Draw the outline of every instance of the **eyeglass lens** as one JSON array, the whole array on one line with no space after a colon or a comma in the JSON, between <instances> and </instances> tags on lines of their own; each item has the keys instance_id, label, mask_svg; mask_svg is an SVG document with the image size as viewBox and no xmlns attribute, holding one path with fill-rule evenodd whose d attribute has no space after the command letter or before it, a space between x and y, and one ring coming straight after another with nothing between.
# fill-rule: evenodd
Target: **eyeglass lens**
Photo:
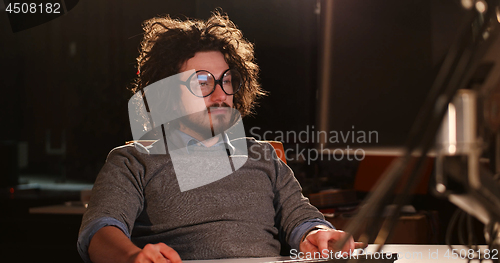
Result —
<instances>
[{"instance_id":1,"label":"eyeglass lens","mask_svg":"<svg viewBox=\"0 0 500 263\"><path fill-rule=\"evenodd\" d=\"M216 80L214 76L210 72L206 71L198 71L196 74L197 77L192 79L190 83L191 89L197 96L202 96L204 97L210 95L215 89L217 84L221 85L224 91L228 95L232 95L237 92L241 84L241 77L237 70L227 70L219 80Z\"/></svg>"}]
</instances>

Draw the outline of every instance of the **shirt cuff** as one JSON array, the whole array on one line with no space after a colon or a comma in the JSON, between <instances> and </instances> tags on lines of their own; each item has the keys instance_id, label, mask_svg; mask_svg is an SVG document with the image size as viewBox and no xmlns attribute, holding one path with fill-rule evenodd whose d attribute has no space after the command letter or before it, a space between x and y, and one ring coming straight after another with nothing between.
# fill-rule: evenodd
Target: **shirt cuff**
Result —
<instances>
[{"instance_id":1,"label":"shirt cuff","mask_svg":"<svg viewBox=\"0 0 500 263\"><path fill-rule=\"evenodd\" d=\"M128 230L124 224L118 220L114 218L108 217L103 217L92 221L89 225L88 224L79 235L77 244L77 248L80 255L84 262L91 263L91 261L88 252L89 243L93 236L97 231L103 227L108 226L114 226L118 228L130 239L130 235Z\"/></svg>"},{"instance_id":2,"label":"shirt cuff","mask_svg":"<svg viewBox=\"0 0 500 263\"><path fill-rule=\"evenodd\" d=\"M335 229L335 227L329 222L323 219L317 218L313 219L310 219L306 221L305 221L293 229L289 239L289 244L292 249L296 249L298 252L300 249L300 245L301 239L306 232L314 227L318 225L324 225L329 227L333 229Z\"/></svg>"}]
</instances>

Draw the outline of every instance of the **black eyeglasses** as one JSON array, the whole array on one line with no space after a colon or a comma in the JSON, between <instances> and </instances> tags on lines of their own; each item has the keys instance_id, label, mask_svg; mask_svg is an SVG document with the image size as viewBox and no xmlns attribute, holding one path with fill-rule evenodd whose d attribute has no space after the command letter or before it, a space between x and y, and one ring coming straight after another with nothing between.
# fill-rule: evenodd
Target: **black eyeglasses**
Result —
<instances>
[{"instance_id":1,"label":"black eyeglasses","mask_svg":"<svg viewBox=\"0 0 500 263\"><path fill-rule=\"evenodd\" d=\"M239 72L233 69L227 69L222 75L220 79L216 80L214 76L209 72L205 70L201 70L197 71L190 76L187 80L180 83L187 87L192 94L200 98L210 96L215 90L217 84L219 84L226 95L233 95L241 88L242 84L242 80L241 76Z\"/></svg>"}]
</instances>

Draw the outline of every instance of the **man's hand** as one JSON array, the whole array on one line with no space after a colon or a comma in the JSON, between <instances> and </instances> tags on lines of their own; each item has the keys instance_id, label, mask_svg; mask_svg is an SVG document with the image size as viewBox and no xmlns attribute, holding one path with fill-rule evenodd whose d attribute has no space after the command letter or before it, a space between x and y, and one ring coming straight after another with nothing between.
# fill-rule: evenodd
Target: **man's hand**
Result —
<instances>
[{"instance_id":1,"label":"man's hand","mask_svg":"<svg viewBox=\"0 0 500 263\"><path fill-rule=\"evenodd\" d=\"M129 261L131 263L180 263L182 262L180 257L176 251L170 247L163 243L158 243L156 244L148 244L142 249L134 253L131 257Z\"/></svg>"},{"instance_id":2,"label":"man's hand","mask_svg":"<svg viewBox=\"0 0 500 263\"><path fill-rule=\"evenodd\" d=\"M175 250L163 243L152 244L148 244L142 249L133 244L127 236L119 229L113 226L105 226L97 231L90 242L88 250L91 261L95 263L112 263L116 262L123 263L123 262L130 263L181 263L181 260L178 254Z\"/></svg>"},{"instance_id":3,"label":"man's hand","mask_svg":"<svg viewBox=\"0 0 500 263\"><path fill-rule=\"evenodd\" d=\"M309 232L304 239L300 244L300 251L305 253L308 252L314 253L315 252L319 252L323 254L321 255L328 256L324 252L328 251L332 251L337 252L337 249L335 247L335 243L343 239L348 233L338 230L330 229L319 229ZM363 248L367 246L360 242L355 242L351 236L346 243L342 248L341 253L349 253L358 248Z\"/></svg>"}]
</instances>

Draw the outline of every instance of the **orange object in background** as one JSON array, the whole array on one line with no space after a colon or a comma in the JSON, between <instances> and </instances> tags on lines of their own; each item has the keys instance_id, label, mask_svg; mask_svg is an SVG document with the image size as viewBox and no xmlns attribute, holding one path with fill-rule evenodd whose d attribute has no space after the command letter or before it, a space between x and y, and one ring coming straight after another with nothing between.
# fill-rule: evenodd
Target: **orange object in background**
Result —
<instances>
[{"instance_id":1,"label":"orange object in background","mask_svg":"<svg viewBox=\"0 0 500 263\"><path fill-rule=\"evenodd\" d=\"M381 155L374 156L366 155L364 159L360 162L354 184L355 191L366 192L370 192L382 175L394 160L400 156L379 156ZM429 180L433 170L434 162L434 158L429 156L426 160L425 166L423 171L423 175L418 182L418 184L411 194L427 194L429 185ZM403 173L404 176L396 189L396 193L400 193L404 188L406 178L412 171L408 169Z\"/></svg>"},{"instance_id":2,"label":"orange object in background","mask_svg":"<svg viewBox=\"0 0 500 263\"><path fill-rule=\"evenodd\" d=\"M287 163L285 154L283 144L281 142L275 141L266 141L268 142L272 145L275 150L278 157L285 163Z\"/></svg>"}]
</instances>

